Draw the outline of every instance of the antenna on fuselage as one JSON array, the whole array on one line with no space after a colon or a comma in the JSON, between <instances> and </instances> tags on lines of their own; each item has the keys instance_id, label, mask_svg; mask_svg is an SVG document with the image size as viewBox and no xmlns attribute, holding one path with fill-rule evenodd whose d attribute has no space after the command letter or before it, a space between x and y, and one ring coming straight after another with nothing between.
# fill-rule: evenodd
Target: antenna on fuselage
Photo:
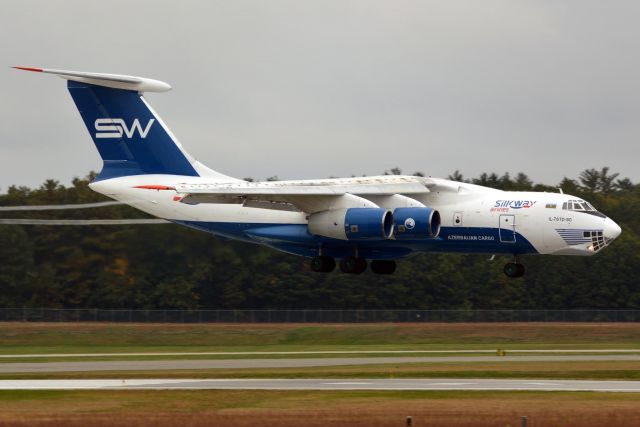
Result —
<instances>
[{"instance_id":1,"label":"antenna on fuselage","mask_svg":"<svg viewBox=\"0 0 640 427\"><path fill-rule=\"evenodd\" d=\"M560 193L560 194L564 194L564 193L561 187L558 187L558 189Z\"/></svg>"}]
</instances>

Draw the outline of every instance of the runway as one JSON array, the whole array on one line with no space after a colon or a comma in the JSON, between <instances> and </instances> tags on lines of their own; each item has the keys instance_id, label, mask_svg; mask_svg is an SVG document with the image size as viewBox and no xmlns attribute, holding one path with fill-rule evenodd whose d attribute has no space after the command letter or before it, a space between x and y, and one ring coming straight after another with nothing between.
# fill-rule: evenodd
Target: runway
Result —
<instances>
[{"instance_id":1,"label":"runway","mask_svg":"<svg viewBox=\"0 0 640 427\"><path fill-rule=\"evenodd\" d=\"M214 389L237 390L384 390L421 390L510 391L574 391L607 392L640 392L640 381L595 381L573 380L505 380L483 379L368 379L350 380L328 379L226 379L222 380L164 379L141 379L99 380L0 380L0 390L150 390L195 390Z\"/></svg>"},{"instance_id":2,"label":"runway","mask_svg":"<svg viewBox=\"0 0 640 427\"><path fill-rule=\"evenodd\" d=\"M500 356L402 357L361 357L339 358L231 359L197 360L159 360L137 361L81 361L59 362L16 362L0 363L0 373L37 373L70 372L123 371L197 370L204 369L240 369L339 366L392 364L425 363L463 363L492 362L496 363L529 362L606 361L640 361L640 355L608 355L593 354L589 355L556 355Z\"/></svg>"}]
</instances>

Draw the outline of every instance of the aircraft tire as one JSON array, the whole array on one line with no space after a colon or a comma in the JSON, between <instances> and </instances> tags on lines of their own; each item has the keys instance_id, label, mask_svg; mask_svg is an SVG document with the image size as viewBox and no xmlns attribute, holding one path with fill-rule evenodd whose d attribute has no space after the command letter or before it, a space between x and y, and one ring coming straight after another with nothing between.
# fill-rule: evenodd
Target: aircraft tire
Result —
<instances>
[{"instance_id":1,"label":"aircraft tire","mask_svg":"<svg viewBox=\"0 0 640 427\"><path fill-rule=\"evenodd\" d=\"M510 262L505 265L504 270L505 275L511 278L517 278L522 277L525 273L525 268L523 264L514 262Z\"/></svg>"},{"instance_id":2,"label":"aircraft tire","mask_svg":"<svg viewBox=\"0 0 640 427\"><path fill-rule=\"evenodd\" d=\"M384 274L388 275L394 273L396 269L396 265L395 261L391 260L373 260L370 264L371 271L376 274Z\"/></svg>"},{"instance_id":3,"label":"aircraft tire","mask_svg":"<svg viewBox=\"0 0 640 427\"><path fill-rule=\"evenodd\" d=\"M361 274L366 270L367 264L366 260L363 258L357 257L359 258L353 257L346 257L340 261L340 268L342 272L349 274Z\"/></svg>"},{"instance_id":4,"label":"aircraft tire","mask_svg":"<svg viewBox=\"0 0 640 427\"><path fill-rule=\"evenodd\" d=\"M311 263L311 269L315 272L330 272L335 269L336 263L333 257L325 256L320 256L312 258Z\"/></svg>"}]
</instances>

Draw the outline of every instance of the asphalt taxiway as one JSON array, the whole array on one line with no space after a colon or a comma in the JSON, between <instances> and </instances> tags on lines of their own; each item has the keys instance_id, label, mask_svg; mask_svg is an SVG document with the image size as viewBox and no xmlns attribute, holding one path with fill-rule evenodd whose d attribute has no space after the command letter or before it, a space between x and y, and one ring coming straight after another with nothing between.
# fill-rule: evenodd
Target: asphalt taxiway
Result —
<instances>
[{"instance_id":1,"label":"asphalt taxiway","mask_svg":"<svg viewBox=\"0 0 640 427\"><path fill-rule=\"evenodd\" d=\"M615 355L588 354L590 355L534 355L505 357L497 356L399 357L297 358L255 359L161 360L131 361L124 360L112 361L76 361L54 362L12 362L0 363L0 373L37 373L70 372L125 371L195 370L204 369L236 369L281 368L367 365L421 363L459 363L490 362L499 363L522 362L612 361L640 361L640 355L623 354Z\"/></svg>"}]
</instances>

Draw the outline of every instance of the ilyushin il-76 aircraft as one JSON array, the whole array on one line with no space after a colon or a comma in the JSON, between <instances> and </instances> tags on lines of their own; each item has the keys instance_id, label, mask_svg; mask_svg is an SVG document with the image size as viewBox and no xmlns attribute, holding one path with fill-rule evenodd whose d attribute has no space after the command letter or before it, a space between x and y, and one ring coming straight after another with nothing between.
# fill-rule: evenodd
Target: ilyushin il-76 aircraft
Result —
<instances>
[{"instance_id":1,"label":"ilyushin il-76 aircraft","mask_svg":"<svg viewBox=\"0 0 640 427\"><path fill-rule=\"evenodd\" d=\"M103 169L89 186L95 191L160 218L222 237L266 245L277 250L310 258L313 272L332 272L338 259L341 272L360 275L369 267L375 274L392 274L396 268L395 260L426 252L507 254L513 258L503 268L508 277L520 277L526 272L520 257L529 254L571 255L594 255L609 245L621 232L620 227L586 201L566 194L541 192L510 192L437 178L393 175L332 179L256 182L233 178L208 168L188 154L184 148L143 96L143 92L165 92L172 88L165 82L132 76L23 67L14 68L55 75L67 80L68 89L103 161Z\"/></svg>"}]
</instances>

